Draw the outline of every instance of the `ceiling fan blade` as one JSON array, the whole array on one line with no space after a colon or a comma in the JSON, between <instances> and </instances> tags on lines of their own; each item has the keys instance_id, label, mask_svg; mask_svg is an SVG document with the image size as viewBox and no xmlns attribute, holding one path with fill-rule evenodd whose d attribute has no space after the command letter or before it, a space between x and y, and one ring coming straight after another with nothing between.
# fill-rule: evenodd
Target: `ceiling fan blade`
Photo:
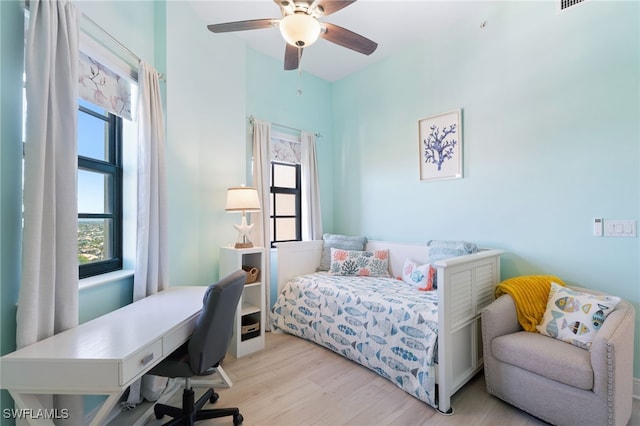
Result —
<instances>
[{"instance_id":1,"label":"ceiling fan blade","mask_svg":"<svg viewBox=\"0 0 640 426\"><path fill-rule=\"evenodd\" d=\"M327 16L340 10L348 6L357 0L343 1L321 0L315 0L311 5L310 10L314 11L318 10L320 16Z\"/></svg>"},{"instance_id":2,"label":"ceiling fan blade","mask_svg":"<svg viewBox=\"0 0 640 426\"><path fill-rule=\"evenodd\" d=\"M240 21L217 24L212 24L206 26L211 31L215 33L219 33L250 30L268 28L273 26L280 20L268 18L270 19L261 19Z\"/></svg>"},{"instance_id":3,"label":"ceiling fan blade","mask_svg":"<svg viewBox=\"0 0 640 426\"><path fill-rule=\"evenodd\" d=\"M302 55L303 49L291 45L287 43L285 48L284 69L287 70L294 70L298 68L300 60Z\"/></svg>"},{"instance_id":4,"label":"ceiling fan blade","mask_svg":"<svg viewBox=\"0 0 640 426\"><path fill-rule=\"evenodd\" d=\"M320 37L339 45L366 55L369 55L375 51L378 45L377 43L365 37L337 25L323 22L322 25L325 26L325 31L321 32Z\"/></svg>"}]
</instances>

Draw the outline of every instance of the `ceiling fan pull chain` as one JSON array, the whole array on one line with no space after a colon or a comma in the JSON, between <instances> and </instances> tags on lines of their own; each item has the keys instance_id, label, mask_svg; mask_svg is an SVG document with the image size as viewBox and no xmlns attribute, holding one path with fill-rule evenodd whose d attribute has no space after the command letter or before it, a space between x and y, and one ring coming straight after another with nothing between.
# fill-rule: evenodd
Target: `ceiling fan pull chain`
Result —
<instances>
[{"instance_id":1,"label":"ceiling fan pull chain","mask_svg":"<svg viewBox=\"0 0 640 426\"><path fill-rule=\"evenodd\" d=\"M301 80L301 55L302 51L301 47L298 47L298 87L297 94L298 96L302 95Z\"/></svg>"}]
</instances>

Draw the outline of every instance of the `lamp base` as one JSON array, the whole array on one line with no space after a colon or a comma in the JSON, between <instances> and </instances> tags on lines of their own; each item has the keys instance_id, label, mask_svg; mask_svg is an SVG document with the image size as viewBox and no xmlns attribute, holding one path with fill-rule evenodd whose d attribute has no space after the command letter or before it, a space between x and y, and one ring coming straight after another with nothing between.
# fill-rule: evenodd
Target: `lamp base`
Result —
<instances>
[{"instance_id":1,"label":"lamp base","mask_svg":"<svg viewBox=\"0 0 640 426\"><path fill-rule=\"evenodd\" d=\"M249 234L254 225L253 224L249 225L247 223L245 210L242 213L242 220L241 225L233 225L239 232L238 240L235 244L235 249L248 248L252 248L253 246L252 242L249 239Z\"/></svg>"},{"instance_id":2,"label":"lamp base","mask_svg":"<svg viewBox=\"0 0 640 426\"><path fill-rule=\"evenodd\" d=\"M236 249L246 248L250 248L254 247L254 246L252 242L247 242L241 243L239 242L234 244Z\"/></svg>"}]
</instances>

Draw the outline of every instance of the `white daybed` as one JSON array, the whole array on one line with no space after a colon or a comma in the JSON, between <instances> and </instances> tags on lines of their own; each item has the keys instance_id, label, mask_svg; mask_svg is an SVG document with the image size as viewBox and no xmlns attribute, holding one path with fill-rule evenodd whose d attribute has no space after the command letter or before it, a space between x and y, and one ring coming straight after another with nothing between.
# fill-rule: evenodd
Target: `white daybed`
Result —
<instances>
[{"instance_id":1,"label":"white daybed","mask_svg":"<svg viewBox=\"0 0 640 426\"><path fill-rule=\"evenodd\" d=\"M434 262L437 272L437 290L430 292L415 292L430 299L431 314L419 314L418 322L429 323L429 327L437 333L437 344L422 345L413 341L415 355L410 352L408 361L399 366L387 357L372 353L363 353L363 345L368 345L367 339L376 338L357 324L349 324L349 334L354 337L347 342L331 333L331 315L316 313L313 322L308 322L306 332L297 330L303 319L293 311L297 309L309 315L308 307L301 308L294 305L311 304L311 299L296 301L291 294L305 292L286 287L293 278L309 274L310 279L319 280L316 271L321 261L323 240L277 243L278 300L272 313L272 326L275 331L281 330L314 341L375 371L412 395L435 407L442 413L453 413L450 397L482 368L483 358L480 319L480 311L494 300L494 288L500 280L500 250L482 249L475 253ZM398 243L378 241L368 241L365 249L371 251L388 249L391 277L400 277L405 258L420 263L427 263L427 244ZM427 360L421 359L420 369L409 361L418 359L423 346L427 346L435 358ZM310 335L338 337L341 344L332 345L328 339L317 339ZM379 360L387 363L386 369L395 373L393 378L375 365ZM290 318L288 323L280 317L284 310L295 316ZM393 349L395 355L404 350L397 347L382 350ZM416 304L414 296L410 296L409 307ZM345 285L337 284L337 288L344 294ZM379 316L371 321L376 323L380 320ZM421 332L411 337L421 338ZM386 295L385 300L396 301ZM396 331L384 335L401 334ZM414 383L407 384L408 379Z\"/></svg>"}]
</instances>

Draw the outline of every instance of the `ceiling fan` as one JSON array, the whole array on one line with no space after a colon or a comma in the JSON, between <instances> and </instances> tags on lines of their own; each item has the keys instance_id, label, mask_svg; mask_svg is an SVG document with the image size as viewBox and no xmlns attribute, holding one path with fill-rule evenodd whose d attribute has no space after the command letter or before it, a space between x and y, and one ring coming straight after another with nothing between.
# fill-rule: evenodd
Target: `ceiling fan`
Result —
<instances>
[{"instance_id":1,"label":"ceiling fan","mask_svg":"<svg viewBox=\"0 0 640 426\"><path fill-rule=\"evenodd\" d=\"M320 37L336 44L366 55L373 53L377 47L377 43L365 37L337 25L319 21L318 18L327 16L338 11L355 2L357 0L345 1L315 0L306 1L273 0L281 9L282 19L272 18L240 21L208 25L207 28L214 33L219 33L260 29L278 26L283 37L287 43L285 48L284 65L284 70L293 70L298 69L303 49L311 45Z\"/></svg>"}]
</instances>

